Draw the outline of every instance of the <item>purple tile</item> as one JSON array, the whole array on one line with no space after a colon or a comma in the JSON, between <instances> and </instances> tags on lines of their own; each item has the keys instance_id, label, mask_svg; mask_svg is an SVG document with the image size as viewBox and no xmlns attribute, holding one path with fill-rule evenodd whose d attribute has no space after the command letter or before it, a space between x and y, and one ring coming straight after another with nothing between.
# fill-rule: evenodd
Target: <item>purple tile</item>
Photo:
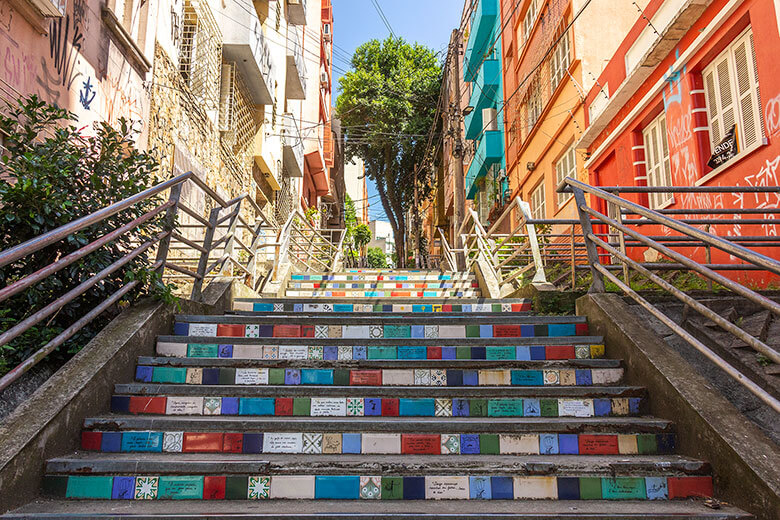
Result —
<instances>
[{"instance_id":1,"label":"purple tile","mask_svg":"<svg viewBox=\"0 0 780 520\"><path fill-rule=\"evenodd\" d=\"M575 372L576 384L579 386L592 386L592 377L590 369L576 369Z\"/></svg>"},{"instance_id":2,"label":"purple tile","mask_svg":"<svg viewBox=\"0 0 780 520\"><path fill-rule=\"evenodd\" d=\"M464 417L469 417L469 399L457 399L453 399L453 416Z\"/></svg>"},{"instance_id":3,"label":"purple tile","mask_svg":"<svg viewBox=\"0 0 780 520\"><path fill-rule=\"evenodd\" d=\"M640 410L641 398L629 398L629 412L632 414L639 414Z\"/></svg>"},{"instance_id":4,"label":"purple tile","mask_svg":"<svg viewBox=\"0 0 780 520\"><path fill-rule=\"evenodd\" d=\"M135 477L119 476L113 476L111 499L122 499L129 500L134 498L135 486Z\"/></svg>"},{"instance_id":5,"label":"purple tile","mask_svg":"<svg viewBox=\"0 0 780 520\"><path fill-rule=\"evenodd\" d=\"M463 370L462 382L464 386L479 386L479 376L477 370Z\"/></svg>"},{"instance_id":6,"label":"purple tile","mask_svg":"<svg viewBox=\"0 0 780 520\"><path fill-rule=\"evenodd\" d=\"M609 416L611 413L611 400L609 399L596 398L593 400L594 404L594 416Z\"/></svg>"},{"instance_id":7,"label":"purple tile","mask_svg":"<svg viewBox=\"0 0 780 520\"><path fill-rule=\"evenodd\" d=\"M259 333L258 337L263 338L268 338L273 337L273 325L259 325Z\"/></svg>"},{"instance_id":8,"label":"purple tile","mask_svg":"<svg viewBox=\"0 0 780 520\"><path fill-rule=\"evenodd\" d=\"M336 346L325 346L324 349L324 360L337 360L338 358L338 347Z\"/></svg>"},{"instance_id":9,"label":"purple tile","mask_svg":"<svg viewBox=\"0 0 780 520\"><path fill-rule=\"evenodd\" d=\"M457 352L456 347L442 347L442 359L445 360L452 360L456 359L457 355Z\"/></svg>"},{"instance_id":10,"label":"purple tile","mask_svg":"<svg viewBox=\"0 0 780 520\"><path fill-rule=\"evenodd\" d=\"M578 441L578 434L558 434L559 454L579 454Z\"/></svg>"},{"instance_id":11,"label":"purple tile","mask_svg":"<svg viewBox=\"0 0 780 520\"><path fill-rule=\"evenodd\" d=\"M202 374L202 385L219 385L219 368L204 368Z\"/></svg>"},{"instance_id":12,"label":"purple tile","mask_svg":"<svg viewBox=\"0 0 780 520\"><path fill-rule=\"evenodd\" d=\"M301 385L301 373L300 369L285 369L285 385Z\"/></svg>"},{"instance_id":13,"label":"purple tile","mask_svg":"<svg viewBox=\"0 0 780 520\"><path fill-rule=\"evenodd\" d=\"M218 358L233 358L233 345L224 344L220 344L218 348Z\"/></svg>"},{"instance_id":14,"label":"purple tile","mask_svg":"<svg viewBox=\"0 0 780 520\"><path fill-rule=\"evenodd\" d=\"M239 397L223 397L221 403L221 415L237 415L239 410Z\"/></svg>"},{"instance_id":15,"label":"purple tile","mask_svg":"<svg viewBox=\"0 0 780 520\"><path fill-rule=\"evenodd\" d=\"M381 416L381 398L364 398L364 416Z\"/></svg>"},{"instance_id":16,"label":"purple tile","mask_svg":"<svg viewBox=\"0 0 780 520\"><path fill-rule=\"evenodd\" d=\"M263 441L263 433L243 433L243 445L242 447L243 453L253 453L257 454L262 453Z\"/></svg>"},{"instance_id":17,"label":"purple tile","mask_svg":"<svg viewBox=\"0 0 780 520\"><path fill-rule=\"evenodd\" d=\"M147 366L136 366L136 373L135 377L136 381L145 382L151 382L153 374L153 367Z\"/></svg>"},{"instance_id":18,"label":"purple tile","mask_svg":"<svg viewBox=\"0 0 780 520\"><path fill-rule=\"evenodd\" d=\"M480 454L480 439L478 434L461 434L461 454Z\"/></svg>"}]
</instances>

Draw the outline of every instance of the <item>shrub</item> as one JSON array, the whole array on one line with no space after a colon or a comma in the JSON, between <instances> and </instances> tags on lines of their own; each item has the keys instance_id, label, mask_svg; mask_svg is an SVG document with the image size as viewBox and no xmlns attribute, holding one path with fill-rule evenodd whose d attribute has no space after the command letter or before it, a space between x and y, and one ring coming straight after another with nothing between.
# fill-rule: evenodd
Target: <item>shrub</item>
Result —
<instances>
[{"instance_id":1,"label":"shrub","mask_svg":"<svg viewBox=\"0 0 780 520\"><path fill-rule=\"evenodd\" d=\"M387 268L387 259L384 253L381 248L377 247L371 247L367 249L367 262L369 267L374 268Z\"/></svg>"}]
</instances>

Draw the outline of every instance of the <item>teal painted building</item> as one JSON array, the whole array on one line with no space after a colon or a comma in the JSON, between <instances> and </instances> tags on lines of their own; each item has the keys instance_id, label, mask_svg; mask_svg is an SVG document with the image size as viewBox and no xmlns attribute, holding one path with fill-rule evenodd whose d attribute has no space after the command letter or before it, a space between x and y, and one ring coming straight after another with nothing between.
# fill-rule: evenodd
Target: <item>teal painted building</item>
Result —
<instances>
[{"instance_id":1,"label":"teal painted building","mask_svg":"<svg viewBox=\"0 0 780 520\"><path fill-rule=\"evenodd\" d=\"M471 141L474 151L474 157L466 174L465 185L466 199L473 200L483 222L487 218L487 214L496 201L503 202L503 194L507 189L505 144L503 103L504 99L501 56L501 20L498 0L479 0L471 16L469 33L464 56L463 80L471 85L471 92L464 120L466 139Z\"/></svg>"}]
</instances>

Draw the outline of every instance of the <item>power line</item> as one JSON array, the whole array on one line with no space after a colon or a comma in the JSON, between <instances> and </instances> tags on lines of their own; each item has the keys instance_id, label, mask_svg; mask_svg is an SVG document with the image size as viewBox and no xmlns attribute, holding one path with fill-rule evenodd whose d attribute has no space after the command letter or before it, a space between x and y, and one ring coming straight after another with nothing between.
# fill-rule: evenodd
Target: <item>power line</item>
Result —
<instances>
[{"instance_id":1,"label":"power line","mask_svg":"<svg viewBox=\"0 0 780 520\"><path fill-rule=\"evenodd\" d=\"M371 0L380 18L390 33L393 38L397 37L396 36L393 30L378 1L379 0Z\"/></svg>"}]
</instances>

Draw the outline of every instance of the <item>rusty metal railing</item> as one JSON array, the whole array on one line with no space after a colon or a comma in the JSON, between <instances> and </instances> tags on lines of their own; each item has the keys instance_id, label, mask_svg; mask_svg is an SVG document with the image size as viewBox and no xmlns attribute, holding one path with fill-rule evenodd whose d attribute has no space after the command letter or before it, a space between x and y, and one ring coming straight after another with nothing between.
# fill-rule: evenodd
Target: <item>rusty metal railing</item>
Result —
<instances>
[{"instance_id":1,"label":"rusty metal railing","mask_svg":"<svg viewBox=\"0 0 780 520\"><path fill-rule=\"evenodd\" d=\"M346 234L346 229L316 229L300 210L295 210L290 215L279 233L278 241L275 243L276 249L272 279L276 281L283 265L290 264L298 272L331 272L340 268L343 263L343 244Z\"/></svg>"},{"instance_id":2,"label":"rusty metal railing","mask_svg":"<svg viewBox=\"0 0 780 520\"><path fill-rule=\"evenodd\" d=\"M256 289L257 283L257 252L263 248L262 240L277 230L265 217L261 210L249 196L243 195L227 202L190 171L44 234L0 252L0 267L13 263L46 247L66 239L70 235L128 209L141 202L150 200L166 192L169 198L150 211L37 271L0 289L0 303L27 289L156 217L163 218L164 230L142 243L133 245L122 257L1 334L0 347L6 345L80 296L105 278L121 269L144 252L157 249L156 258L150 267L164 276L167 269L193 280L192 299L200 298L204 281L210 276L232 276L235 271L242 273L237 276ZM141 283L134 280L125 284L0 379L0 390L5 388ZM207 219L187 206L181 199L182 187L187 183L191 183L213 202L214 208ZM172 241L199 253L195 269L176 261L170 255ZM204 230L200 239L196 240L185 237L176 222L179 210L199 223L195 226ZM256 214L256 222L250 225L241 214L242 205L246 201ZM250 244L244 244L239 234L243 228L252 238ZM221 237L215 241L215 233L221 225L226 227ZM218 258L210 260L212 253L218 253ZM244 255L237 254L240 249Z\"/></svg>"}]
</instances>

